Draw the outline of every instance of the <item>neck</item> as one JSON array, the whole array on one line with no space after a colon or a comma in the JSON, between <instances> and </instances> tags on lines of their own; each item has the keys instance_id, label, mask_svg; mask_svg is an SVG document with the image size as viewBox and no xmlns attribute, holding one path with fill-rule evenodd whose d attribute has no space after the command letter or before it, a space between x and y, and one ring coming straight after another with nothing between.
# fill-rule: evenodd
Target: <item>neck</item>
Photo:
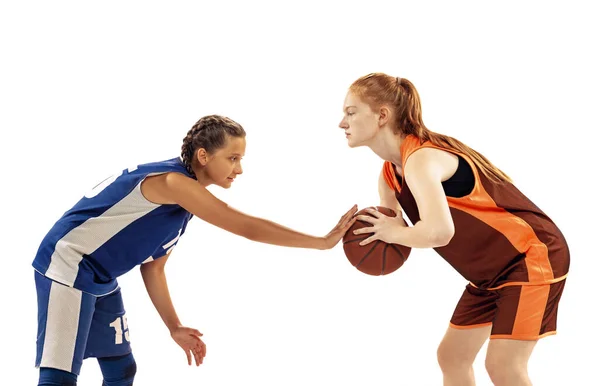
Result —
<instances>
[{"instance_id":1,"label":"neck","mask_svg":"<svg viewBox=\"0 0 600 386\"><path fill-rule=\"evenodd\" d=\"M203 169L199 167L195 165L191 167L197 180L201 186L206 187L212 184L212 182L206 174Z\"/></svg>"},{"instance_id":2,"label":"neck","mask_svg":"<svg viewBox=\"0 0 600 386\"><path fill-rule=\"evenodd\" d=\"M374 153L384 160L389 161L396 165L401 166L401 158L400 147L403 140L399 134L394 134L392 130L386 127L379 131L379 132L368 146Z\"/></svg>"}]
</instances>

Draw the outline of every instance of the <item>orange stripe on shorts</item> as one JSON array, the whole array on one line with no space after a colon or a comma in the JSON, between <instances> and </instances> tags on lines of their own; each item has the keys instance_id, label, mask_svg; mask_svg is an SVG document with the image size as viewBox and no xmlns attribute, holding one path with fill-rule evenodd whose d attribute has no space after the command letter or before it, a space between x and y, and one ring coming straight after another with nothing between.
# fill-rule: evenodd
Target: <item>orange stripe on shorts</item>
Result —
<instances>
[{"instance_id":1,"label":"orange stripe on shorts","mask_svg":"<svg viewBox=\"0 0 600 386\"><path fill-rule=\"evenodd\" d=\"M547 304L550 290L550 285L543 285L541 286L522 286L521 293L513 327L512 335L517 336L528 335L535 336L539 336L541 327Z\"/></svg>"}]
</instances>

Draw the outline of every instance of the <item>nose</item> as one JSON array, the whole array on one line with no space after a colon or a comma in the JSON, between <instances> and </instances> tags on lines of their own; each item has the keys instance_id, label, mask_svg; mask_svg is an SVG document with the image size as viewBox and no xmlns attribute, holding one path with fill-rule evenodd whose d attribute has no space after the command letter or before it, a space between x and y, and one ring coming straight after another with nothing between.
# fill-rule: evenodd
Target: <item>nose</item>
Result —
<instances>
[{"instance_id":1,"label":"nose","mask_svg":"<svg viewBox=\"0 0 600 386\"><path fill-rule=\"evenodd\" d=\"M241 163L238 163L238 164L234 171L235 171L236 174L239 175L243 173L243 169Z\"/></svg>"},{"instance_id":2,"label":"nose","mask_svg":"<svg viewBox=\"0 0 600 386\"><path fill-rule=\"evenodd\" d=\"M339 128L343 129L347 129L348 127L348 125L344 117L340 122L338 126Z\"/></svg>"}]
</instances>

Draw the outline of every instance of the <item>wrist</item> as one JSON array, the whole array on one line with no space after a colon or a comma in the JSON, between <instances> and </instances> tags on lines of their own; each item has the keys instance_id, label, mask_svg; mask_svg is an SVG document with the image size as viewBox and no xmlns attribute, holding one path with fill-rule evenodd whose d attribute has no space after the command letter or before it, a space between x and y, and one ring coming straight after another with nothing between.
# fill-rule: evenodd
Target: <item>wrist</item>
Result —
<instances>
[{"instance_id":1,"label":"wrist","mask_svg":"<svg viewBox=\"0 0 600 386\"><path fill-rule=\"evenodd\" d=\"M327 244L327 239L324 237L317 237L315 241L315 244L314 249L323 250L329 249L328 242Z\"/></svg>"},{"instance_id":2,"label":"wrist","mask_svg":"<svg viewBox=\"0 0 600 386\"><path fill-rule=\"evenodd\" d=\"M397 244L404 245L403 242L405 242L405 236L404 232L406 228L406 227L400 225L394 230L393 235L393 239L391 243L393 244Z\"/></svg>"},{"instance_id":3,"label":"wrist","mask_svg":"<svg viewBox=\"0 0 600 386\"><path fill-rule=\"evenodd\" d=\"M173 322L175 323L171 323L167 324L167 328L168 328L170 334L173 334L178 328L182 327L182 324L179 322Z\"/></svg>"}]
</instances>

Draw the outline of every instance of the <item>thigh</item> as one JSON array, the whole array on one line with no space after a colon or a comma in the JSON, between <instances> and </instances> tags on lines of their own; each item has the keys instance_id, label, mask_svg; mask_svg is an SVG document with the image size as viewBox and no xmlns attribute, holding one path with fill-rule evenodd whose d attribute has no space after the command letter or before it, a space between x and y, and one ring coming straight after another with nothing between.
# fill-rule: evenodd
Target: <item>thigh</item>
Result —
<instances>
[{"instance_id":1,"label":"thigh","mask_svg":"<svg viewBox=\"0 0 600 386\"><path fill-rule=\"evenodd\" d=\"M446 362L472 363L485 341L489 338L493 319L495 315L496 307L495 303L496 297L488 291L480 290L468 284L458 302L450 321L450 325L440 344L438 351L438 355Z\"/></svg>"},{"instance_id":2,"label":"thigh","mask_svg":"<svg viewBox=\"0 0 600 386\"><path fill-rule=\"evenodd\" d=\"M129 333L125 310L120 289L117 290L108 295L97 298L84 358L93 357L99 358L104 357L121 356L131 352Z\"/></svg>"},{"instance_id":3,"label":"thigh","mask_svg":"<svg viewBox=\"0 0 600 386\"><path fill-rule=\"evenodd\" d=\"M493 292L479 289L468 284L458 302L454 312L450 321L450 327L457 329L467 329L491 326L496 315L497 307L496 303L498 298L497 294Z\"/></svg>"},{"instance_id":4,"label":"thigh","mask_svg":"<svg viewBox=\"0 0 600 386\"><path fill-rule=\"evenodd\" d=\"M92 317L94 311L95 297L79 290L59 283L47 278L36 271L35 278L38 306L38 323L36 367L47 367L70 372L78 375L80 371L84 357L84 352L90 329Z\"/></svg>"},{"instance_id":5,"label":"thigh","mask_svg":"<svg viewBox=\"0 0 600 386\"><path fill-rule=\"evenodd\" d=\"M508 286L496 291L498 295L497 305L498 309L491 335L491 339L536 340L556 333L556 325L558 305L566 280L562 281L547 285L523 286Z\"/></svg>"},{"instance_id":6,"label":"thigh","mask_svg":"<svg viewBox=\"0 0 600 386\"><path fill-rule=\"evenodd\" d=\"M521 340L497 338L495 339L491 339L488 345L486 356L486 363L488 367L496 366L505 372L510 369L526 369L528 361L537 342L537 340Z\"/></svg>"}]
</instances>

